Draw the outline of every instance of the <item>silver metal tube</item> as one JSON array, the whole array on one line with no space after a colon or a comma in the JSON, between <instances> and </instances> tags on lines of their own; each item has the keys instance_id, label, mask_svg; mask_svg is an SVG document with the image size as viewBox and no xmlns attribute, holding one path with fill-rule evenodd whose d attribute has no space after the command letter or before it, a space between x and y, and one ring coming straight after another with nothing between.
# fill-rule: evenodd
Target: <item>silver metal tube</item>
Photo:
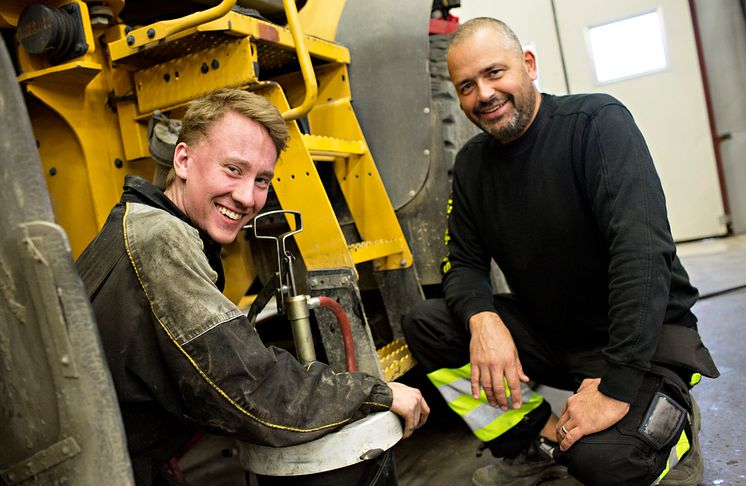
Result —
<instances>
[{"instance_id":1,"label":"silver metal tube","mask_svg":"<svg viewBox=\"0 0 746 486\"><path fill-rule=\"evenodd\" d=\"M310 322L310 314L306 298L303 294L299 296L290 296L285 299L286 310L286 314L291 324L298 359L302 362L308 362L316 360L315 352Z\"/></svg>"}]
</instances>

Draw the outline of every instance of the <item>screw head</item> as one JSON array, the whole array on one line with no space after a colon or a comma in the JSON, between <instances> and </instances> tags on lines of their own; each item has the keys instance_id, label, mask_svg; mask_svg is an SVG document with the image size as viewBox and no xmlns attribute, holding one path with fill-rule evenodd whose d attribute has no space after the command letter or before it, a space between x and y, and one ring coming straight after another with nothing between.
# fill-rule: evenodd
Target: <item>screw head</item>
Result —
<instances>
[{"instance_id":1,"label":"screw head","mask_svg":"<svg viewBox=\"0 0 746 486\"><path fill-rule=\"evenodd\" d=\"M135 39L134 36L130 35L128 35L127 38L127 44L131 46L132 45L135 43Z\"/></svg>"},{"instance_id":2,"label":"screw head","mask_svg":"<svg viewBox=\"0 0 746 486\"><path fill-rule=\"evenodd\" d=\"M55 176L57 174L57 170L56 167L51 167L49 170L50 177L51 176Z\"/></svg>"},{"instance_id":3,"label":"screw head","mask_svg":"<svg viewBox=\"0 0 746 486\"><path fill-rule=\"evenodd\" d=\"M155 31L153 28L149 28L151 29L148 29L147 34L148 38L152 38L151 39L155 37Z\"/></svg>"},{"instance_id":4,"label":"screw head","mask_svg":"<svg viewBox=\"0 0 746 486\"><path fill-rule=\"evenodd\" d=\"M122 168L123 166L123 162L121 159L117 158L116 158L114 162L115 167L118 168Z\"/></svg>"},{"instance_id":5,"label":"screw head","mask_svg":"<svg viewBox=\"0 0 746 486\"><path fill-rule=\"evenodd\" d=\"M203 74L207 73L209 70L209 66L205 63L203 63L200 69Z\"/></svg>"},{"instance_id":6,"label":"screw head","mask_svg":"<svg viewBox=\"0 0 746 486\"><path fill-rule=\"evenodd\" d=\"M218 60L217 59L213 59L211 62L211 66L213 70L214 70L218 69L220 65Z\"/></svg>"}]
</instances>

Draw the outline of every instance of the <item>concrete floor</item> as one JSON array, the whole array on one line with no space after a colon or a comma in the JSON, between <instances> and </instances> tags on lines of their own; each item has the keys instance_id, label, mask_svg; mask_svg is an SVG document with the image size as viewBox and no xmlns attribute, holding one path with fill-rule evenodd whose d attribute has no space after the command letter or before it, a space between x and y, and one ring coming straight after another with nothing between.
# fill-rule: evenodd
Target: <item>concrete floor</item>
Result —
<instances>
[{"instance_id":1,"label":"concrete floor","mask_svg":"<svg viewBox=\"0 0 746 486\"><path fill-rule=\"evenodd\" d=\"M742 331L746 330L746 235L679 245L679 255L693 282L703 297L694 308L699 320L699 330L721 372L721 377L716 380L705 379L693 390L702 410L702 431L700 436L705 462L705 470L702 485L746 485L746 426L744 422L746 415L746 349ZM477 451L480 443L447 407L424 378L411 372L402 380L422 388L433 409L430 421L412 437L398 444L395 449L400 486L451 485L469 485L473 470L496 461L487 451L479 458ZM550 400L556 408L555 400L561 400L561 395L550 391Z\"/></svg>"}]
</instances>

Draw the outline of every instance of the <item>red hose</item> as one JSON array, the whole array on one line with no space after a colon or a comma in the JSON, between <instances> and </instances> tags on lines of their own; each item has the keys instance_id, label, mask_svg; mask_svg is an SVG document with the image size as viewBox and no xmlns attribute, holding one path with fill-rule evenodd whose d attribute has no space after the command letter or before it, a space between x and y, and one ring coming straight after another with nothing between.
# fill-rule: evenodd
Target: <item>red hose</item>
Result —
<instances>
[{"instance_id":1,"label":"red hose","mask_svg":"<svg viewBox=\"0 0 746 486\"><path fill-rule=\"evenodd\" d=\"M322 296L318 297L320 306L329 310L334 314L339 324L340 330L342 335L345 353L345 358L347 371L356 371L356 365L354 343L349 320L342 306L336 301L328 297Z\"/></svg>"}]
</instances>

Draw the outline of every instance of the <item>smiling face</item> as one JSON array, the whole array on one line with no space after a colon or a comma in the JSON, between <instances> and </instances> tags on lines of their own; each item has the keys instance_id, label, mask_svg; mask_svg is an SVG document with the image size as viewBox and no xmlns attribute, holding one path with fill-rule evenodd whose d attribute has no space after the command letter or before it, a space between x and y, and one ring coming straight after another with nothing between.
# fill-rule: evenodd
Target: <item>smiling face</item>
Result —
<instances>
[{"instance_id":1,"label":"smiling face","mask_svg":"<svg viewBox=\"0 0 746 486\"><path fill-rule=\"evenodd\" d=\"M449 72L459 98L462 109L468 118L484 131L503 143L511 142L521 136L528 128L535 117L540 103L540 96L533 83L536 78L536 64L534 56L531 52L522 53L519 46L511 46L503 35L494 28L482 27L450 47L448 54L448 62Z\"/></svg>"},{"instance_id":2,"label":"smiling face","mask_svg":"<svg viewBox=\"0 0 746 486\"><path fill-rule=\"evenodd\" d=\"M229 110L209 128L206 135L190 146L183 142L177 145L174 156L175 181L164 193L182 210L196 227L221 245L233 242L239 232L264 206L277 157L277 149L265 128L254 120Z\"/></svg>"}]
</instances>

